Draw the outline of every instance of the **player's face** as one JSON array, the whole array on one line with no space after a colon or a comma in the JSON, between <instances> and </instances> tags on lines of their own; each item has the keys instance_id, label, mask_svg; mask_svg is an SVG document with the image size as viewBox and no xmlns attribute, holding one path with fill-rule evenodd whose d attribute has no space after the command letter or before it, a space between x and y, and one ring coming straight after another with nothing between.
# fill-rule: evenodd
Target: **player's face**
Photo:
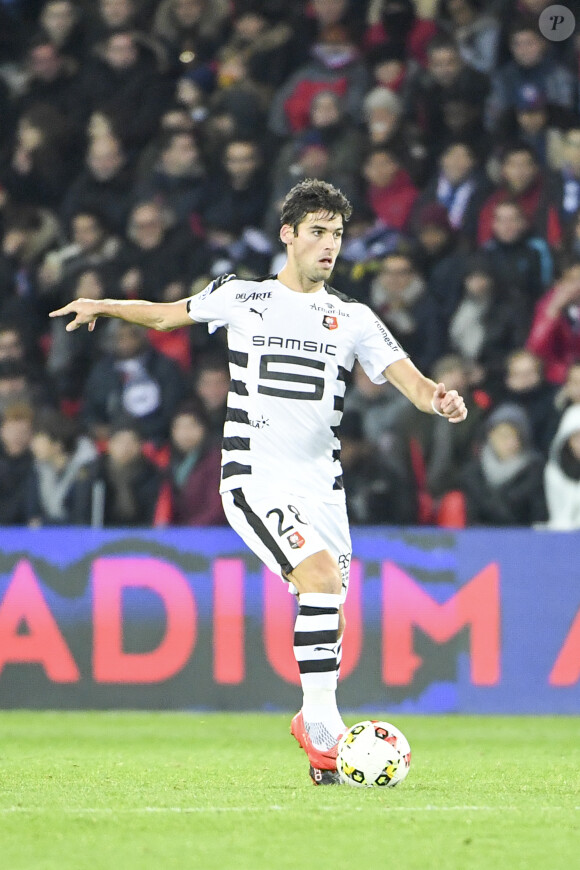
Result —
<instances>
[{"instance_id":1,"label":"player's face","mask_svg":"<svg viewBox=\"0 0 580 870\"><path fill-rule=\"evenodd\" d=\"M327 214L321 213L314 213L308 215L298 226L296 233L288 234L287 244L289 257L293 258L298 271L313 283L328 280L331 274L341 247L343 231L343 219L341 214L331 217Z\"/></svg>"}]
</instances>

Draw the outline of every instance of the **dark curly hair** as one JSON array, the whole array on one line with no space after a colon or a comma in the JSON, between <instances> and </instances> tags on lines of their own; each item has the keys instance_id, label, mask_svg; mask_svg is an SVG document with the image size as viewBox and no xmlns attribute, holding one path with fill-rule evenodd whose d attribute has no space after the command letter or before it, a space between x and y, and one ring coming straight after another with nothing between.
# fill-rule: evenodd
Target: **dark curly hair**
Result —
<instances>
[{"instance_id":1,"label":"dark curly hair","mask_svg":"<svg viewBox=\"0 0 580 870\"><path fill-rule=\"evenodd\" d=\"M321 212L333 217L340 214L345 222L350 218L352 211L351 204L341 191L329 183L316 179L307 179L298 183L289 191L284 200L281 212L281 225L292 226L296 232L299 224L310 214Z\"/></svg>"}]
</instances>

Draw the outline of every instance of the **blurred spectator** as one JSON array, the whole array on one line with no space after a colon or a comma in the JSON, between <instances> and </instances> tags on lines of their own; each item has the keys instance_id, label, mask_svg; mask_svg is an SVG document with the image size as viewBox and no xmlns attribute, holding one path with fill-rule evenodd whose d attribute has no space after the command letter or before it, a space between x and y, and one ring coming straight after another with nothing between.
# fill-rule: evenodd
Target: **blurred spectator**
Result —
<instances>
[{"instance_id":1,"label":"blurred spectator","mask_svg":"<svg viewBox=\"0 0 580 870\"><path fill-rule=\"evenodd\" d=\"M50 346L47 357L46 366L54 381L57 393L60 399L76 402L81 398L86 380L92 367L108 347L111 322L105 322L93 334L84 328L70 332L66 331L66 321L60 317L51 321L50 332ZM62 304L66 304L74 298L102 299L109 295L105 272L93 267L78 272L74 279L68 282L69 293L62 295Z\"/></svg>"},{"instance_id":2,"label":"blurred spectator","mask_svg":"<svg viewBox=\"0 0 580 870\"><path fill-rule=\"evenodd\" d=\"M226 521L219 492L221 472L221 462L220 451L217 445L212 445L208 423L205 414L196 402L187 402L180 406L171 422L171 453L169 471L172 496L172 509L171 522L178 525L200 526L217 525L225 525Z\"/></svg>"},{"instance_id":3,"label":"blurred spectator","mask_svg":"<svg viewBox=\"0 0 580 870\"><path fill-rule=\"evenodd\" d=\"M346 391L344 408L345 412L359 414L364 438L386 455L391 454L396 448L393 432L401 415L408 405L408 401L391 383L376 384L371 381L360 364L356 362L353 369L353 378Z\"/></svg>"},{"instance_id":4,"label":"blurred spectator","mask_svg":"<svg viewBox=\"0 0 580 870\"><path fill-rule=\"evenodd\" d=\"M475 99L473 92L467 84L460 82L445 90L441 96L441 128L437 141L432 143L431 151L432 157L436 158L447 145L459 139L467 142L482 164L487 157L491 149L491 139L484 128L483 115L483 104L481 100Z\"/></svg>"},{"instance_id":5,"label":"blurred spectator","mask_svg":"<svg viewBox=\"0 0 580 870\"><path fill-rule=\"evenodd\" d=\"M291 155L295 158L287 165L278 165L275 169L275 175L272 186L272 194L264 222L264 229L272 241L278 241L280 225L279 217L283 200L291 188L299 181L311 178L318 178L329 182L342 191L348 197L353 198L357 195L354 171L345 169L336 169L332 158L331 147L317 130L312 129L296 136L289 144L289 150L283 155L285 162Z\"/></svg>"},{"instance_id":6,"label":"blurred spectator","mask_svg":"<svg viewBox=\"0 0 580 870\"><path fill-rule=\"evenodd\" d=\"M0 322L0 363L4 361L11 361L23 366L25 371L27 382L31 391L31 397L36 403L45 404L51 404L55 398L55 387L44 369L42 358L36 344L27 340L25 332L14 322L5 320Z\"/></svg>"},{"instance_id":7,"label":"blurred spectator","mask_svg":"<svg viewBox=\"0 0 580 870\"><path fill-rule=\"evenodd\" d=\"M500 27L498 21L487 13L486 4L481 0L440 0L437 13L437 21L445 32L449 33L456 42L463 60L467 65L483 73L488 74L495 68L500 32Z\"/></svg>"},{"instance_id":8,"label":"blurred spectator","mask_svg":"<svg viewBox=\"0 0 580 870\"><path fill-rule=\"evenodd\" d=\"M415 523L417 514L416 495L412 480L402 472L400 463L389 463L382 457L377 458L373 444L364 437L361 416L357 412L351 411L343 415L340 427L340 436L341 446L340 455L349 519L352 524L375 524L384 523L402 525Z\"/></svg>"},{"instance_id":9,"label":"blurred spectator","mask_svg":"<svg viewBox=\"0 0 580 870\"><path fill-rule=\"evenodd\" d=\"M39 392L28 373L26 362L8 358L0 361L0 418L8 407L14 404L27 404L35 409L42 404L51 404L44 400L43 394Z\"/></svg>"},{"instance_id":10,"label":"blurred spectator","mask_svg":"<svg viewBox=\"0 0 580 870\"><path fill-rule=\"evenodd\" d=\"M206 152L211 159L212 155L220 155L228 142L236 138L261 140L267 148L269 138L266 133L267 108L264 93L260 91L244 76L226 86L222 83L212 94L208 102L208 115L203 124L203 131L206 142Z\"/></svg>"},{"instance_id":11,"label":"blurred spectator","mask_svg":"<svg viewBox=\"0 0 580 870\"><path fill-rule=\"evenodd\" d=\"M418 266L428 282L430 294L435 293L440 298L445 298L450 278L460 277L465 263L465 257L459 236L451 226L445 207L436 201L426 201L422 206L418 204L413 220L416 245L415 256Z\"/></svg>"},{"instance_id":12,"label":"blurred spectator","mask_svg":"<svg viewBox=\"0 0 580 870\"><path fill-rule=\"evenodd\" d=\"M66 292L64 285L70 279L76 277L81 270L100 267L114 262L121 249L121 241L110 233L103 217L95 210L82 210L72 215L70 226L70 241L63 246L47 253L38 272L38 279L42 292Z\"/></svg>"},{"instance_id":13,"label":"blurred spectator","mask_svg":"<svg viewBox=\"0 0 580 870\"><path fill-rule=\"evenodd\" d=\"M575 217L569 221L564 237L564 242L561 256L564 261L570 260L575 258L580 259L580 208Z\"/></svg>"},{"instance_id":14,"label":"blurred spectator","mask_svg":"<svg viewBox=\"0 0 580 870\"><path fill-rule=\"evenodd\" d=\"M364 37L364 45L368 48L387 41L403 48L406 55L425 67L427 61L427 49L436 32L436 26L433 21L417 17L416 4L409 0L379 0L379 4L372 4L369 9L369 26Z\"/></svg>"},{"instance_id":15,"label":"blurred spectator","mask_svg":"<svg viewBox=\"0 0 580 870\"><path fill-rule=\"evenodd\" d=\"M82 210L95 210L101 213L112 231L119 234L123 233L129 208L133 179L127 164L127 159L121 141L112 135L106 135L94 139L89 145L86 156L87 164L69 188L62 204L61 215L64 224L69 225L73 215Z\"/></svg>"},{"instance_id":16,"label":"blurred spectator","mask_svg":"<svg viewBox=\"0 0 580 870\"><path fill-rule=\"evenodd\" d=\"M493 268L495 274L505 285L517 288L529 304L529 311L553 279L553 259L545 239L530 231L530 223L520 202L516 200L497 201L492 210L491 237L482 247Z\"/></svg>"},{"instance_id":17,"label":"blurred spectator","mask_svg":"<svg viewBox=\"0 0 580 870\"><path fill-rule=\"evenodd\" d=\"M463 469L474 456L474 446L480 437L484 412L468 383L470 367L459 355L449 354L438 359L432 370L432 376L437 383L443 382L447 390L455 389L463 396L468 412L464 427L451 426L440 416L423 414L407 402L397 423L396 433L403 446L403 464L410 468L417 460L417 450L424 469L424 487L431 497L438 499L448 492L459 488Z\"/></svg>"},{"instance_id":18,"label":"blurred spectator","mask_svg":"<svg viewBox=\"0 0 580 870\"><path fill-rule=\"evenodd\" d=\"M66 189L78 167L76 156L79 143L74 129L66 117L51 105L41 103L32 106L21 114L17 124L15 139L0 170L0 182L5 191L18 203L57 209Z\"/></svg>"},{"instance_id":19,"label":"blurred spectator","mask_svg":"<svg viewBox=\"0 0 580 870\"><path fill-rule=\"evenodd\" d=\"M211 61L225 37L229 12L229 0L161 0L156 11L153 28L154 35L162 40L170 53L172 63L176 68L180 64L186 65Z\"/></svg>"},{"instance_id":20,"label":"blurred spectator","mask_svg":"<svg viewBox=\"0 0 580 870\"><path fill-rule=\"evenodd\" d=\"M388 228L403 231L408 228L413 206L419 194L408 173L402 166L402 162L393 148L385 145L377 145L372 148L362 166L362 174L366 184L365 199L379 221Z\"/></svg>"},{"instance_id":21,"label":"blurred spectator","mask_svg":"<svg viewBox=\"0 0 580 870\"><path fill-rule=\"evenodd\" d=\"M79 84L77 64L71 59L62 54L58 47L52 43L50 37L40 34L32 39L28 46L26 58L27 76L24 91L16 100L16 109L18 116L32 107L40 103L49 105L63 116L72 119L79 119Z\"/></svg>"},{"instance_id":22,"label":"blurred spectator","mask_svg":"<svg viewBox=\"0 0 580 870\"><path fill-rule=\"evenodd\" d=\"M411 87L408 102L407 111L423 131L429 142L436 146L444 132L445 124L443 108L443 98L449 92L453 93L458 91L467 96L475 107L481 107L489 89L488 77L465 65L454 41L444 34L436 36L429 44L427 68L419 73Z\"/></svg>"},{"instance_id":23,"label":"blurred spectator","mask_svg":"<svg viewBox=\"0 0 580 870\"><path fill-rule=\"evenodd\" d=\"M580 260L573 260L564 267L561 277L547 293L541 298L536 306L534 316L526 346L544 361L547 381L558 384L563 383L569 365L580 356Z\"/></svg>"},{"instance_id":24,"label":"blurred spectator","mask_svg":"<svg viewBox=\"0 0 580 870\"><path fill-rule=\"evenodd\" d=\"M26 511L26 521L30 526L51 525L65 525L71 522L75 486L84 466L94 460L97 454L96 449L91 440L83 436L78 437L75 423L53 409L40 412L34 422L31 447L34 458L33 468L29 480Z\"/></svg>"},{"instance_id":25,"label":"blurred spectator","mask_svg":"<svg viewBox=\"0 0 580 870\"><path fill-rule=\"evenodd\" d=\"M154 200L161 207L172 215L175 220L185 223L193 215L198 215L207 205L209 195L207 174L195 134L191 131L178 129L164 131L160 139L158 164L137 183L134 195L136 201Z\"/></svg>"},{"instance_id":26,"label":"blurred spectator","mask_svg":"<svg viewBox=\"0 0 580 870\"><path fill-rule=\"evenodd\" d=\"M3 2L0 6L0 63L5 66L21 61L21 54L26 41L27 22L25 22L23 12L16 4L7 5Z\"/></svg>"},{"instance_id":27,"label":"blurred spectator","mask_svg":"<svg viewBox=\"0 0 580 870\"><path fill-rule=\"evenodd\" d=\"M550 191L551 198L558 210L561 223L564 228L575 222L580 211L580 123L576 122L563 136L562 147L562 165L550 179L554 189Z\"/></svg>"},{"instance_id":28,"label":"blurred spectator","mask_svg":"<svg viewBox=\"0 0 580 870\"><path fill-rule=\"evenodd\" d=\"M511 142L518 141L524 142L533 149L541 166L553 169L558 168L560 161L560 149L561 129L568 127L576 121L572 111L548 104L546 96L536 85L529 84L522 86L518 92L514 105L505 110L498 120L496 133L494 137L496 148L502 153Z\"/></svg>"},{"instance_id":29,"label":"blurred spectator","mask_svg":"<svg viewBox=\"0 0 580 870\"><path fill-rule=\"evenodd\" d=\"M542 360L524 347L513 351L507 356L503 388L500 392L500 401L518 405L526 411L530 424L533 444L546 456L556 429L558 418L555 407L556 388L545 380Z\"/></svg>"},{"instance_id":30,"label":"blurred spectator","mask_svg":"<svg viewBox=\"0 0 580 870\"><path fill-rule=\"evenodd\" d=\"M0 424L0 526L17 525L25 525L27 521L27 504L28 480L31 473L33 460L31 450L33 410L28 404L10 404L4 411Z\"/></svg>"},{"instance_id":31,"label":"blurred spectator","mask_svg":"<svg viewBox=\"0 0 580 870\"><path fill-rule=\"evenodd\" d=\"M550 449L550 454L545 470L545 490L548 509L549 526L554 529L567 530L580 528L580 405L573 405L565 411Z\"/></svg>"},{"instance_id":32,"label":"blurred spectator","mask_svg":"<svg viewBox=\"0 0 580 870\"><path fill-rule=\"evenodd\" d=\"M505 284L495 275L490 262L480 256L472 259L467 267L463 281L462 294L450 318L448 330L449 348L467 361L477 370L477 381L488 390L496 391L502 378L506 355L512 350L521 347L527 336L528 319L525 301L517 288Z\"/></svg>"},{"instance_id":33,"label":"blurred spectator","mask_svg":"<svg viewBox=\"0 0 580 870\"><path fill-rule=\"evenodd\" d=\"M466 498L468 520L471 525L505 526L528 526L545 520L547 515L543 485L544 460L539 453L531 448L529 425L525 412L520 407L511 405L499 405L486 422L486 433L480 455L465 466L461 481L461 486Z\"/></svg>"},{"instance_id":34,"label":"blurred spectator","mask_svg":"<svg viewBox=\"0 0 580 870\"><path fill-rule=\"evenodd\" d=\"M227 88L233 84L244 82L252 87L257 96L261 95L265 105L269 101L276 88L280 87L293 68L294 59L297 49L292 28L283 18L287 5L279 0L267 2L260 0L238 0L233 11L230 36L221 46L216 56L218 86Z\"/></svg>"},{"instance_id":35,"label":"blurred spectator","mask_svg":"<svg viewBox=\"0 0 580 870\"><path fill-rule=\"evenodd\" d=\"M126 29L140 30L144 24L140 11L142 6L147 5L138 0L99 0L92 4L96 7L94 11L95 15L92 23L91 36L93 42L100 42L108 38L114 31Z\"/></svg>"},{"instance_id":36,"label":"blurred spectator","mask_svg":"<svg viewBox=\"0 0 580 870\"><path fill-rule=\"evenodd\" d=\"M491 88L486 111L489 129L495 129L500 117L505 110L516 105L523 86L533 85L546 95L547 101L554 105L570 109L574 107L575 91L574 74L554 58L548 42L539 31L536 18L530 17L521 19L515 23L510 32L509 45L512 58L491 76Z\"/></svg>"},{"instance_id":37,"label":"blurred spectator","mask_svg":"<svg viewBox=\"0 0 580 870\"><path fill-rule=\"evenodd\" d=\"M230 386L230 375L228 366L225 358L217 355L208 356L195 368L193 375L193 390L195 398L200 401L206 417L211 442L215 444L221 444L227 407L227 399Z\"/></svg>"},{"instance_id":38,"label":"blurred spectator","mask_svg":"<svg viewBox=\"0 0 580 870\"><path fill-rule=\"evenodd\" d=\"M489 192L490 184L484 172L479 168L477 154L469 142L459 139L449 142L442 152L438 160L439 169L425 187L415 206L417 210L427 203L436 201L446 209L449 222L453 230L461 231L465 238L471 240L475 239L477 217L482 201Z\"/></svg>"},{"instance_id":39,"label":"blurred spectator","mask_svg":"<svg viewBox=\"0 0 580 870\"><path fill-rule=\"evenodd\" d=\"M0 317L4 319L8 318L18 323L26 336L36 336L41 328L42 320L37 291L37 270L48 250L54 246L58 238L59 226L54 216L47 210L25 206L13 208L5 217L5 230L1 245L0 260Z\"/></svg>"},{"instance_id":40,"label":"blurred spectator","mask_svg":"<svg viewBox=\"0 0 580 870\"><path fill-rule=\"evenodd\" d=\"M111 347L109 353L95 363L91 369L85 385L82 418L94 438L98 440L106 439L115 421L122 414L132 418L143 438L160 444L168 438L170 421L179 403L184 398L184 385L180 369L177 363L156 351L148 344L145 330L135 325L120 321L115 322L111 337Z\"/></svg>"},{"instance_id":41,"label":"blurred spectator","mask_svg":"<svg viewBox=\"0 0 580 870\"><path fill-rule=\"evenodd\" d=\"M387 227L378 220L368 205L357 203L349 221L346 225L342 248L333 273L332 282L334 287L349 296L367 304L370 290L370 283L382 267L382 260L386 254L399 249L401 245L408 246L408 239L402 232ZM279 256L282 264L285 260L285 252ZM271 269L277 268L276 259Z\"/></svg>"},{"instance_id":42,"label":"blurred spectator","mask_svg":"<svg viewBox=\"0 0 580 870\"><path fill-rule=\"evenodd\" d=\"M136 165L135 174L138 184L146 184L154 171L162 170L161 159L161 148L167 145L167 137L169 133L177 132L182 133L195 133L196 123L189 113L186 105L176 102L171 102L160 117L160 129L158 135L147 144L140 152ZM197 134L195 140L197 145Z\"/></svg>"},{"instance_id":43,"label":"blurred spectator","mask_svg":"<svg viewBox=\"0 0 580 870\"><path fill-rule=\"evenodd\" d=\"M118 265L121 273L120 286L124 295L133 298L143 298L149 301L175 301L184 296L191 281L203 274L208 262L208 252L202 240L194 237L186 225L172 225L171 219L155 201L139 203L132 210L128 225L128 234L131 244L123 251L118 260Z\"/></svg>"},{"instance_id":44,"label":"blurred spectator","mask_svg":"<svg viewBox=\"0 0 580 870\"><path fill-rule=\"evenodd\" d=\"M98 110L111 121L113 131L121 138L125 147L130 150L144 146L157 132L160 117L164 107L171 97L173 89L171 81L161 73L159 60L154 50L129 29L117 29L95 48L94 57L85 65L80 83L82 105L85 119Z\"/></svg>"},{"instance_id":45,"label":"blurred spectator","mask_svg":"<svg viewBox=\"0 0 580 870\"><path fill-rule=\"evenodd\" d=\"M360 164L363 146L363 138L360 132L344 114L341 98L332 91L322 91L313 97L310 108L309 126L306 130L294 136L282 147L276 160L273 172L273 185L275 190L281 184L280 179L288 178L302 150L310 145L324 149L327 153L326 170L331 176L350 179L350 187L354 186L352 180L357 174L356 167Z\"/></svg>"},{"instance_id":46,"label":"blurred spectator","mask_svg":"<svg viewBox=\"0 0 580 870\"><path fill-rule=\"evenodd\" d=\"M406 55L405 48L399 44L387 42L375 46L366 53L366 60L372 74L374 84L384 90L388 90L397 95L404 101L408 95L412 80L418 74L419 66L414 60Z\"/></svg>"},{"instance_id":47,"label":"blurred spectator","mask_svg":"<svg viewBox=\"0 0 580 870\"><path fill-rule=\"evenodd\" d=\"M366 91L370 83L367 69L348 30L339 25L332 25L323 31L318 42L313 45L310 60L293 73L276 92L271 105L268 125L271 132L278 136L284 136L307 127L312 99L320 90L332 90L342 97L346 114L356 122L360 121L360 109Z\"/></svg>"},{"instance_id":48,"label":"blurred spectator","mask_svg":"<svg viewBox=\"0 0 580 870\"><path fill-rule=\"evenodd\" d=\"M304 57L329 29L341 26L348 29L357 45L363 35L364 23L362 19L365 3L358 0L310 0L302 4L304 11L302 15L294 19L294 25L297 30L297 50L300 62L304 62Z\"/></svg>"},{"instance_id":49,"label":"blurred spectator","mask_svg":"<svg viewBox=\"0 0 580 870\"><path fill-rule=\"evenodd\" d=\"M191 126L184 129L192 129L195 125L203 123L207 119L209 112L209 98L215 84L215 77L212 70L202 67L184 68L177 80L174 97L178 105L182 107L190 120ZM167 128L162 119L161 128Z\"/></svg>"},{"instance_id":50,"label":"blurred spectator","mask_svg":"<svg viewBox=\"0 0 580 870\"><path fill-rule=\"evenodd\" d=\"M234 139L226 146L223 156L221 173L214 178L202 216L205 224L215 226L237 235L246 227L258 227L262 224L266 210L269 185L263 166L262 155L258 143L252 140Z\"/></svg>"},{"instance_id":51,"label":"blurred spectator","mask_svg":"<svg viewBox=\"0 0 580 870\"><path fill-rule=\"evenodd\" d=\"M554 404L558 412L562 413L570 406L576 404L580 405L580 358L570 364L567 370L565 380L556 395Z\"/></svg>"},{"instance_id":52,"label":"blurred spectator","mask_svg":"<svg viewBox=\"0 0 580 870\"><path fill-rule=\"evenodd\" d=\"M419 129L404 117L401 99L394 93L382 87L377 87L368 92L363 103L363 114L368 140L371 147L385 146L394 149L404 167L409 173L414 183L424 183L428 170L428 152Z\"/></svg>"},{"instance_id":53,"label":"blurred spectator","mask_svg":"<svg viewBox=\"0 0 580 870\"><path fill-rule=\"evenodd\" d=\"M78 4L72 0L47 0L42 7L38 22L42 30L58 50L64 55L75 59L78 64L85 58L88 47L88 34L83 12Z\"/></svg>"},{"instance_id":54,"label":"blurred spectator","mask_svg":"<svg viewBox=\"0 0 580 870\"><path fill-rule=\"evenodd\" d=\"M407 253L394 251L384 258L381 271L372 282L370 296L370 305L387 325L415 363L422 371L429 370L434 362L441 354L443 347L443 337L440 320L435 301L427 295L425 282L417 271L411 256Z\"/></svg>"},{"instance_id":55,"label":"blurred spectator","mask_svg":"<svg viewBox=\"0 0 580 870\"><path fill-rule=\"evenodd\" d=\"M132 421L122 418L117 420L110 434L105 452L86 468L75 489L71 523L96 527L133 526L144 526L152 524L161 484L161 471L152 461L143 455L143 444L139 430Z\"/></svg>"}]
</instances>

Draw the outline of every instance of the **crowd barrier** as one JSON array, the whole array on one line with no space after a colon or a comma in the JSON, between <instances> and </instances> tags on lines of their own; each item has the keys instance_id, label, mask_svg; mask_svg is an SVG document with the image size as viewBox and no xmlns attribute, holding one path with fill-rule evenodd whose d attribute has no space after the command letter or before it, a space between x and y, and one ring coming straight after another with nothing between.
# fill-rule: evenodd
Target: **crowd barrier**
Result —
<instances>
[{"instance_id":1,"label":"crowd barrier","mask_svg":"<svg viewBox=\"0 0 580 870\"><path fill-rule=\"evenodd\" d=\"M0 708L282 710L295 711L300 705L299 677L291 649L296 603L280 579L268 572L229 529L98 530L71 528L27 530L0 529ZM522 530L483 530L399 529L381 527L353 529L354 548L339 699L344 710L434 713L580 713L580 534Z\"/></svg>"}]
</instances>

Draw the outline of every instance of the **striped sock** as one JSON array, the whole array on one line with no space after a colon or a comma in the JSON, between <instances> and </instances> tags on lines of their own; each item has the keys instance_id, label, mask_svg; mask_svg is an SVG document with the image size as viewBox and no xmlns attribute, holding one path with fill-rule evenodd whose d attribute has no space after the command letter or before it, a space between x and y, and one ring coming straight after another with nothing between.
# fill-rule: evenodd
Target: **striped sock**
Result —
<instances>
[{"instance_id":1,"label":"striped sock","mask_svg":"<svg viewBox=\"0 0 580 870\"><path fill-rule=\"evenodd\" d=\"M294 641L294 652L299 668L303 692L303 703L302 710L306 728L314 744L320 748L327 749L334 745L339 734L343 732L344 726L336 704L338 612L340 595L321 593L302 593L299 598L300 606L295 626Z\"/></svg>"}]
</instances>

